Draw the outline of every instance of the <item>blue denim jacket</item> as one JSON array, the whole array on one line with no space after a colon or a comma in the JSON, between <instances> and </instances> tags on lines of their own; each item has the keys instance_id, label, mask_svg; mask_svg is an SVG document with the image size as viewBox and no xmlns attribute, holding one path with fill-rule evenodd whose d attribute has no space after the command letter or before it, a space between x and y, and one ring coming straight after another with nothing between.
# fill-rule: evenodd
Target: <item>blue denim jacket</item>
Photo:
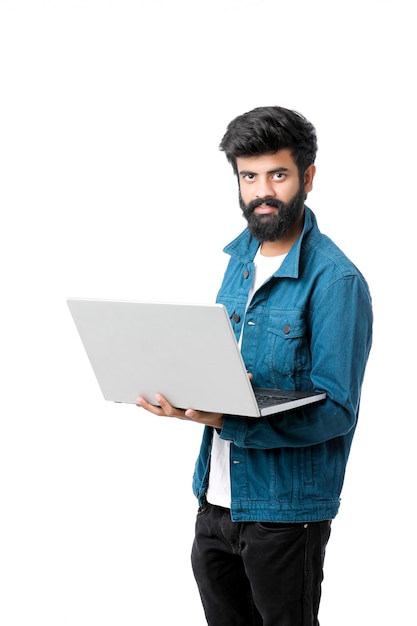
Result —
<instances>
[{"instance_id":1,"label":"blue denim jacket","mask_svg":"<svg viewBox=\"0 0 417 626\"><path fill-rule=\"evenodd\" d=\"M259 245L247 229L223 250L231 256L217 299L226 306L237 338L243 332L241 350L248 371L252 373L254 386L293 389L309 388L326 391L327 399L323 402L257 420L226 414L220 437L230 441L231 503L232 519L236 521L264 521L295 522L333 519L338 512L346 465L358 417L361 389L372 339L372 309L370 293L365 279L352 263L331 240L319 231L313 212L306 206L303 232L289 252L278 270L255 294L245 314L248 294L252 282L254 269L253 260ZM207 488L213 430L206 426L193 480L193 490L201 505Z\"/></svg>"}]
</instances>

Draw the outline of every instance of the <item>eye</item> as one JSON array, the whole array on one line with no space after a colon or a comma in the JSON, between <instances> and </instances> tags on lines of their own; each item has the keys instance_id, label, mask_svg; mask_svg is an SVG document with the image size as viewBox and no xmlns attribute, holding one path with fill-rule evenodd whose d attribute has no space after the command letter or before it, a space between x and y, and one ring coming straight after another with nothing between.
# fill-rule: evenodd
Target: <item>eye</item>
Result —
<instances>
[{"instance_id":1,"label":"eye","mask_svg":"<svg viewBox=\"0 0 417 626\"><path fill-rule=\"evenodd\" d=\"M276 180L283 180L285 178L285 174L282 172L275 172L273 175L273 179Z\"/></svg>"},{"instance_id":2,"label":"eye","mask_svg":"<svg viewBox=\"0 0 417 626\"><path fill-rule=\"evenodd\" d=\"M255 177L255 174L251 173L244 173L246 174L242 174L241 179L247 181L253 181Z\"/></svg>"}]
</instances>

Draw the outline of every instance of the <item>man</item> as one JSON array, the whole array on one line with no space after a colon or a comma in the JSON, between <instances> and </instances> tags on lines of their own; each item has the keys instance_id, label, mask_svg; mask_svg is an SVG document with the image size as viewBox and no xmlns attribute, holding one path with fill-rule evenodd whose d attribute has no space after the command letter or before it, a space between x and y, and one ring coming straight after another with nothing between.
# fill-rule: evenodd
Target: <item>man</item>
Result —
<instances>
[{"instance_id":1,"label":"man","mask_svg":"<svg viewBox=\"0 0 417 626\"><path fill-rule=\"evenodd\" d=\"M308 388L327 391L326 401L261 419L174 409L162 395L157 397L161 407L152 406L140 397L137 404L154 413L206 424L192 486L200 504L191 559L208 624L212 626L317 626L325 550L329 536L331 520L336 516L349 452L357 423L362 382L371 345L372 311L368 285L359 271L327 236L320 234L314 214L304 203L313 186L317 146L315 128L299 113L280 107L261 107L237 117L229 125L220 145L238 178L240 206L248 226L225 250L231 257L217 299L227 307L253 386L289 389Z\"/></svg>"}]
</instances>

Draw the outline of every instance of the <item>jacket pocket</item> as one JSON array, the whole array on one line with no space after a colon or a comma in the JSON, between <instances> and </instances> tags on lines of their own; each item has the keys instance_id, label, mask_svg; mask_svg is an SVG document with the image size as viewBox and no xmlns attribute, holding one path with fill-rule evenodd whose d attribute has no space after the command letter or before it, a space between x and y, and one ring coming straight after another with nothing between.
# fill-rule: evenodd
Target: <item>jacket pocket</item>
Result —
<instances>
[{"instance_id":1,"label":"jacket pocket","mask_svg":"<svg viewBox=\"0 0 417 626\"><path fill-rule=\"evenodd\" d=\"M286 312L270 315L267 327L267 336L269 365L272 372L276 373L277 377L275 384L280 384L281 377L291 379L294 387L305 385L309 379L308 375L304 381L301 373L305 372L309 374L311 363L308 339L308 328L305 320L302 316L300 312Z\"/></svg>"}]
</instances>

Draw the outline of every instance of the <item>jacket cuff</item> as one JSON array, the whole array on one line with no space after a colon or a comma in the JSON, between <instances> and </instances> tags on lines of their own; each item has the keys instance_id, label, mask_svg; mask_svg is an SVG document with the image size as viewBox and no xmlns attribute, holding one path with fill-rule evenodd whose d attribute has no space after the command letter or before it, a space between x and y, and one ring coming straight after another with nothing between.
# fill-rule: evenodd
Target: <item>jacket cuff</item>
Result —
<instances>
[{"instance_id":1,"label":"jacket cuff","mask_svg":"<svg viewBox=\"0 0 417 626\"><path fill-rule=\"evenodd\" d=\"M224 415L223 424L222 428L219 434L220 438L224 440L230 441L241 448L244 444L247 428L247 418L243 418L238 416L232 415Z\"/></svg>"}]
</instances>

